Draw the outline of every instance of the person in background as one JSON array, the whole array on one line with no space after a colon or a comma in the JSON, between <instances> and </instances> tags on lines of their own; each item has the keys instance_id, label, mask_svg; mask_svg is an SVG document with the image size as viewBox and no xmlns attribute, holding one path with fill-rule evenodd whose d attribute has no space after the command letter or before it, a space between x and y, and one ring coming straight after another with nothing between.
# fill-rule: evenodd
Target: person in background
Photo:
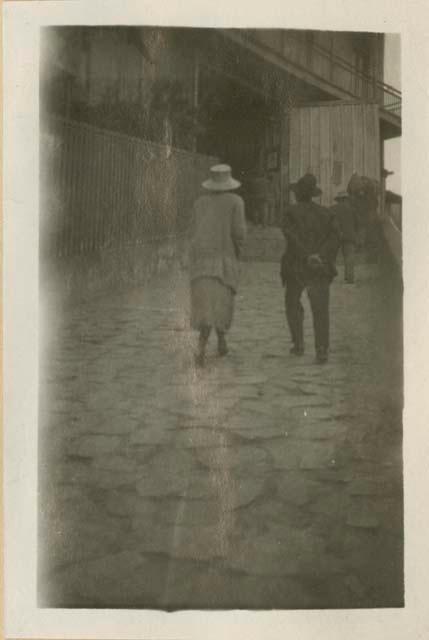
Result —
<instances>
[{"instance_id":1,"label":"person in background","mask_svg":"<svg viewBox=\"0 0 429 640\"><path fill-rule=\"evenodd\" d=\"M322 364L327 362L328 358L330 330L329 325L329 301L330 285L336 274L335 262L339 244L339 231L334 217L329 210L313 202L313 198L322 195L315 176L308 173L290 187L296 198L296 204L288 206L285 212L282 227L286 242L286 246L281 265L281 274L282 282L285 287L285 309L293 345L290 353L299 356L304 355L304 338L303 331L304 311L301 301L302 293L307 290L313 317L316 357L316 362Z\"/></svg>"},{"instance_id":2,"label":"person in background","mask_svg":"<svg viewBox=\"0 0 429 640\"><path fill-rule=\"evenodd\" d=\"M252 182L252 195L254 215L254 222L256 226L266 227L268 222L269 208L269 200L270 184L263 172L258 172Z\"/></svg>"},{"instance_id":3,"label":"person in background","mask_svg":"<svg viewBox=\"0 0 429 640\"><path fill-rule=\"evenodd\" d=\"M190 247L191 327L199 332L198 349L195 359L197 366L204 366L207 345L212 329L216 330L218 342L218 354L224 357L228 351L226 340L226 334L232 323L234 307L234 297L237 291L239 272L239 259L246 235L246 225L243 199L232 191L240 187L240 182L232 178L230 166L222 164L213 166L210 170L210 178L203 183L203 187L207 190L207 194L200 196L194 204L192 237Z\"/></svg>"},{"instance_id":4,"label":"person in background","mask_svg":"<svg viewBox=\"0 0 429 640\"><path fill-rule=\"evenodd\" d=\"M346 283L350 284L354 283L355 277L354 271L355 265L355 254L359 231L359 217L354 200L346 191L340 191L335 198L336 204L332 206L331 211L337 221L340 234L341 247L344 261L344 278Z\"/></svg>"},{"instance_id":5,"label":"person in background","mask_svg":"<svg viewBox=\"0 0 429 640\"><path fill-rule=\"evenodd\" d=\"M347 192L351 196L359 221L359 229L357 247L366 249L370 253L377 249L377 215L379 191L379 186L377 181L357 174L354 170L347 187Z\"/></svg>"},{"instance_id":6,"label":"person in background","mask_svg":"<svg viewBox=\"0 0 429 640\"><path fill-rule=\"evenodd\" d=\"M278 182L275 175L272 173L268 175L269 185L267 198L268 202L268 226L276 225L277 221L277 205L279 194Z\"/></svg>"},{"instance_id":7,"label":"person in background","mask_svg":"<svg viewBox=\"0 0 429 640\"><path fill-rule=\"evenodd\" d=\"M244 204L245 210L245 214L246 222L249 223L253 222L252 201L251 187L251 183L252 179L251 174L248 170L242 170L239 175L237 179L240 183L239 195L242 197Z\"/></svg>"}]
</instances>

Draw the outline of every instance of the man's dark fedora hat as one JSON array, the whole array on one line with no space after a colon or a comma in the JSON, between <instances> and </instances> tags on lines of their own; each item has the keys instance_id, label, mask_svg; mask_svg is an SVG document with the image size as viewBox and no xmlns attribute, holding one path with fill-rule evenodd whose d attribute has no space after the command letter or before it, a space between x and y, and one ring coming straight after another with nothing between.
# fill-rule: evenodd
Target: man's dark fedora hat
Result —
<instances>
[{"instance_id":1,"label":"man's dark fedora hat","mask_svg":"<svg viewBox=\"0 0 429 640\"><path fill-rule=\"evenodd\" d=\"M311 173L307 173L302 177L295 183L290 184L290 189L295 193L310 195L314 197L318 196L322 194L322 190L317 186L317 180L315 176Z\"/></svg>"}]
</instances>

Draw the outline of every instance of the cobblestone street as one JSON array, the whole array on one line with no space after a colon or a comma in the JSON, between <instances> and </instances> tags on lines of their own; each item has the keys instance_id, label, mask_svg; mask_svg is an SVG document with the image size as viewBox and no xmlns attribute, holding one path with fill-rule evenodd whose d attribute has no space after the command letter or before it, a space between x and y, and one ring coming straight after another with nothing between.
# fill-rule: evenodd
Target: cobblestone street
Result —
<instances>
[{"instance_id":1,"label":"cobblestone street","mask_svg":"<svg viewBox=\"0 0 429 640\"><path fill-rule=\"evenodd\" d=\"M193 368L194 335L188 328L188 297L186 275L162 276L148 286L105 297L71 309L52 322L52 338L45 358L40 415L40 605L61 607L218 608L322 608L402 606L402 400L400 312L397 299L375 265L358 265L356 286L345 286L341 272L331 288L331 358L326 366L315 365L311 321L306 298L306 354L300 359L290 355L277 262L246 262L243 271L227 359L217 358L213 339L205 371Z\"/></svg>"}]
</instances>

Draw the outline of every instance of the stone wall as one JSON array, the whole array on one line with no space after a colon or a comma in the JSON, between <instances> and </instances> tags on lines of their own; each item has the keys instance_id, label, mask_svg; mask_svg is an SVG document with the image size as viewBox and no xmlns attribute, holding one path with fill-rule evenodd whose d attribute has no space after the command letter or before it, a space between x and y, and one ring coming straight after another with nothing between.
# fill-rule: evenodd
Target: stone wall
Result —
<instances>
[{"instance_id":1,"label":"stone wall","mask_svg":"<svg viewBox=\"0 0 429 640\"><path fill-rule=\"evenodd\" d=\"M66 306L81 303L112 292L145 284L155 276L177 269L184 270L187 266L187 235L180 235L129 246L97 251L87 254L52 259L41 264L41 290L43 294L55 295L58 304Z\"/></svg>"},{"instance_id":2,"label":"stone wall","mask_svg":"<svg viewBox=\"0 0 429 640\"><path fill-rule=\"evenodd\" d=\"M55 293L56 298L64 305L80 303L112 292L146 284L156 275L167 274L176 270L186 270L188 265L188 235L181 234L143 243L96 251L84 254L51 258L41 265L41 290L50 293ZM247 238L242 257L242 261L279 262L284 248L284 238L279 228L258 229L249 224Z\"/></svg>"}]
</instances>

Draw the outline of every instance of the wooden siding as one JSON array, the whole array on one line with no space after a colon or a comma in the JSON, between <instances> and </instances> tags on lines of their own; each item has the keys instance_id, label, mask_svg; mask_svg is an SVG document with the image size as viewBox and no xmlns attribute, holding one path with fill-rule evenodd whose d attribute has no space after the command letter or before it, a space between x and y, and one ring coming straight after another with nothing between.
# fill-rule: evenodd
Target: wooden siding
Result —
<instances>
[{"instance_id":1,"label":"wooden siding","mask_svg":"<svg viewBox=\"0 0 429 640\"><path fill-rule=\"evenodd\" d=\"M346 188L353 171L371 178L380 180L380 141L378 111L378 106L374 104L355 104L341 103L324 106L310 106L291 110L290 122L289 179L292 183L308 171L315 174L323 191L321 202L326 205L333 204L335 195L338 191Z\"/></svg>"},{"instance_id":2,"label":"wooden siding","mask_svg":"<svg viewBox=\"0 0 429 640\"><path fill-rule=\"evenodd\" d=\"M282 56L285 60L300 66L313 73L317 76L354 96L365 99L376 99L376 80L383 81L383 37L378 34L359 34L366 44L362 50L368 55L368 67L363 75L364 69L359 67L356 43L358 36L350 32L330 32L299 30L251 30L249 33L256 42Z\"/></svg>"}]
</instances>

